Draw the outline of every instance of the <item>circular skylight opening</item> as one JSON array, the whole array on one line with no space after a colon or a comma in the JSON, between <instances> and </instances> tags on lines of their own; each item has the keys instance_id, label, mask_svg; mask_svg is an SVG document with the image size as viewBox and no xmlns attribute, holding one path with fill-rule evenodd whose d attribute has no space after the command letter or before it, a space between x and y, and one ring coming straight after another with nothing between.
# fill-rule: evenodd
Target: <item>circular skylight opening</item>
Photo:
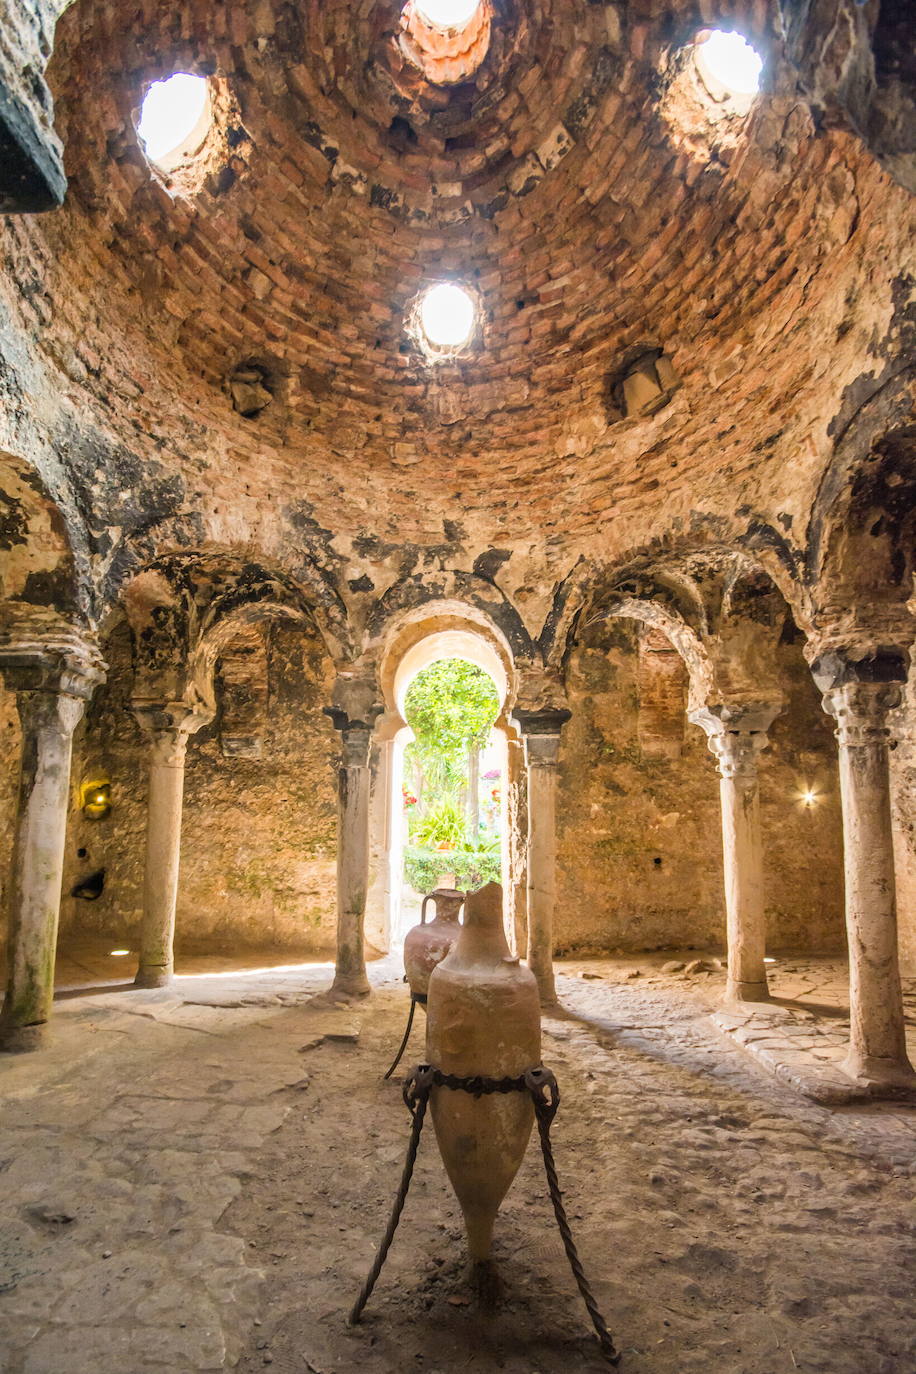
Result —
<instances>
[{"instance_id":1,"label":"circular skylight opening","mask_svg":"<svg viewBox=\"0 0 916 1374\"><path fill-rule=\"evenodd\" d=\"M164 171L170 171L201 148L210 126L211 115L209 86L205 78L185 73L178 73L167 79L152 84L144 98L138 129L148 160Z\"/></svg>"},{"instance_id":2,"label":"circular skylight opening","mask_svg":"<svg viewBox=\"0 0 916 1374\"><path fill-rule=\"evenodd\" d=\"M462 287L453 283L444 282L430 288L424 295L420 304L419 317L423 332L430 345L441 350L460 348L468 342L474 330L476 314L475 304L469 293Z\"/></svg>"},{"instance_id":3,"label":"circular skylight opening","mask_svg":"<svg viewBox=\"0 0 916 1374\"><path fill-rule=\"evenodd\" d=\"M481 7L481 0L414 0L414 8L427 24L443 29L460 29L468 25Z\"/></svg>"},{"instance_id":4,"label":"circular skylight opening","mask_svg":"<svg viewBox=\"0 0 916 1374\"><path fill-rule=\"evenodd\" d=\"M760 74L763 66L762 58L740 33L730 31L714 30L696 47L697 60L703 77L709 77L730 95L741 97L753 96L758 91Z\"/></svg>"}]
</instances>

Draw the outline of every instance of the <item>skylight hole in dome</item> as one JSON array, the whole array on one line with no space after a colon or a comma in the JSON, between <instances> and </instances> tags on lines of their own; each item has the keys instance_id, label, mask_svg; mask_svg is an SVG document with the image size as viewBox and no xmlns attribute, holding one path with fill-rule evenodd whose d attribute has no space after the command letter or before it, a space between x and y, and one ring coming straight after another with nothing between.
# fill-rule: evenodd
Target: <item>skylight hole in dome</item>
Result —
<instances>
[{"instance_id":1,"label":"skylight hole in dome","mask_svg":"<svg viewBox=\"0 0 916 1374\"><path fill-rule=\"evenodd\" d=\"M750 97L757 93L763 64L762 58L740 33L732 31L713 30L706 38L697 45L697 59L704 75L708 75L729 94L740 97Z\"/></svg>"},{"instance_id":2,"label":"skylight hole in dome","mask_svg":"<svg viewBox=\"0 0 916 1374\"><path fill-rule=\"evenodd\" d=\"M206 136L211 116L209 86L205 78L187 73L177 73L169 78L152 84L143 101L138 129L147 158L158 167L167 171L199 150Z\"/></svg>"},{"instance_id":3,"label":"skylight hole in dome","mask_svg":"<svg viewBox=\"0 0 916 1374\"><path fill-rule=\"evenodd\" d=\"M477 14L481 7L481 0L414 0L414 8L428 25L443 29L460 29L466 27Z\"/></svg>"},{"instance_id":4,"label":"skylight hole in dome","mask_svg":"<svg viewBox=\"0 0 916 1374\"><path fill-rule=\"evenodd\" d=\"M468 342L474 330L476 315L475 305L469 293L456 283L443 282L431 287L423 296L420 306L420 324L428 342L437 349L458 349Z\"/></svg>"}]
</instances>

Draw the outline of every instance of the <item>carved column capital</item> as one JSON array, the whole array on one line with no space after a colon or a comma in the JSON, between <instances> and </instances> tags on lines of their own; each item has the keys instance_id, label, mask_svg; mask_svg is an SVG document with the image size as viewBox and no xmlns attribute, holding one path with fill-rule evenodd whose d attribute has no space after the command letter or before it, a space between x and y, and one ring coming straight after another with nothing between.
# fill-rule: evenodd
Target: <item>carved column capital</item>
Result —
<instances>
[{"instance_id":1,"label":"carved column capital","mask_svg":"<svg viewBox=\"0 0 916 1374\"><path fill-rule=\"evenodd\" d=\"M562 707L550 706L531 709L516 707L511 714L512 720L517 724L524 743L526 762L529 768L555 768L558 764L561 733L563 727L571 716L571 710Z\"/></svg>"},{"instance_id":2,"label":"carved column capital","mask_svg":"<svg viewBox=\"0 0 916 1374\"><path fill-rule=\"evenodd\" d=\"M822 693L823 709L837 720L837 738L842 747L851 747L886 743L891 733L886 715L900 705L907 676L909 652L905 646L889 646L860 656L851 648L836 648L817 657L811 664L812 674Z\"/></svg>"},{"instance_id":3,"label":"carved column capital","mask_svg":"<svg viewBox=\"0 0 916 1374\"><path fill-rule=\"evenodd\" d=\"M375 675L371 670L364 667L358 671L340 670L334 684L331 706L325 709L335 723L335 728L342 728L336 724L336 716L342 715L354 723L361 722L371 729L377 718L384 710L384 705Z\"/></svg>"},{"instance_id":4,"label":"carved column capital","mask_svg":"<svg viewBox=\"0 0 916 1374\"><path fill-rule=\"evenodd\" d=\"M385 712L375 677L370 673L340 671L334 685L332 704L323 710L341 736L341 761L344 766L367 766L370 747L376 721Z\"/></svg>"},{"instance_id":5,"label":"carved column capital","mask_svg":"<svg viewBox=\"0 0 916 1374\"><path fill-rule=\"evenodd\" d=\"M75 627L63 625L29 627L27 622L0 631L0 671L8 688L18 693L38 693L61 694L85 702L105 679L107 668L95 639L87 633Z\"/></svg>"},{"instance_id":6,"label":"carved column capital","mask_svg":"<svg viewBox=\"0 0 916 1374\"><path fill-rule=\"evenodd\" d=\"M902 702L902 685L897 683L861 682L852 681L823 692L823 709L835 718L837 723L836 737L842 747L853 747L887 743L891 733L887 718L889 712L897 708Z\"/></svg>"},{"instance_id":7,"label":"carved column capital","mask_svg":"<svg viewBox=\"0 0 916 1374\"><path fill-rule=\"evenodd\" d=\"M324 713L328 715L341 738L341 764L346 767L364 767L368 766L375 717L381 713L381 707L373 708L372 720L353 719L342 709L335 707L324 707Z\"/></svg>"},{"instance_id":8,"label":"carved column capital","mask_svg":"<svg viewBox=\"0 0 916 1374\"><path fill-rule=\"evenodd\" d=\"M69 740L83 715L86 703L85 698L45 688L41 690L18 690L15 698L24 740L45 731L52 730Z\"/></svg>"},{"instance_id":9,"label":"carved column capital","mask_svg":"<svg viewBox=\"0 0 916 1374\"><path fill-rule=\"evenodd\" d=\"M141 728L152 738L152 763L164 767L180 768L184 766L188 738L213 720L213 713L199 704L189 705L183 702L156 702L134 699L132 709Z\"/></svg>"},{"instance_id":10,"label":"carved column capital","mask_svg":"<svg viewBox=\"0 0 916 1374\"><path fill-rule=\"evenodd\" d=\"M700 726L707 735L709 749L716 758L722 778L750 783L757 780L759 755L769 744L768 730L781 709L781 703L767 702L753 702L740 704L721 703L714 706L705 706L688 713L691 722Z\"/></svg>"},{"instance_id":11,"label":"carved column capital","mask_svg":"<svg viewBox=\"0 0 916 1374\"><path fill-rule=\"evenodd\" d=\"M834 648L818 654L810 659L811 672L822 694L852 684L904 684L907 680L910 653L907 645L887 645L880 647L874 647L867 653L850 649Z\"/></svg>"}]
</instances>

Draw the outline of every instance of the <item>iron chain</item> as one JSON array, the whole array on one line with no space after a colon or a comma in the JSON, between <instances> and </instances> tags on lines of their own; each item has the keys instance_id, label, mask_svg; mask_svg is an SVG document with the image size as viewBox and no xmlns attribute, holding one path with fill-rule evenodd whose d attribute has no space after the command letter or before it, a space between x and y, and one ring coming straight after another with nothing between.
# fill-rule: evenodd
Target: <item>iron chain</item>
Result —
<instances>
[{"instance_id":1,"label":"iron chain","mask_svg":"<svg viewBox=\"0 0 916 1374\"><path fill-rule=\"evenodd\" d=\"M405 1204L411 1181L431 1090L435 1087L467 1092L476 1098L487 1095L527 1090L533 1102L549 1191L557 1223L574 1277L590 1317L604 1358L614 1366L620 1361L611 1334L599 1310L576 1249L563 1202L550 1137L550 1128L560 1104L559 1088L554 1073L540 1065L515 1078L492 1079L481 1076L460 1077L446 1074L430 1065L422 1063L405 1079L402 1096L413 1121L404 1168L386 1231L369 1274L349 1317L350 1324L358 1323L386 1259Z\"/></svg>"}]
</instances>

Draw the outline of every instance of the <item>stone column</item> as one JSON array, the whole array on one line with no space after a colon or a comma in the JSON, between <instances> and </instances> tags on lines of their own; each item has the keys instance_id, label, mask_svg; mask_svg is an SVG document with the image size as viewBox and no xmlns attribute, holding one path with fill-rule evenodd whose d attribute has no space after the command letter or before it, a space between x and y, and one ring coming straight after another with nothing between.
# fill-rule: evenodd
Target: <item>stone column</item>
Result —
<instances>
[{"instance_id":1,"label":"stone column","mask_svg":"<svg viewBox=\"0 0 916 1374\"><path fill-rule=\"evenodd\" d=\"M850 969L850 1048L843 1069L857 1080L878 1085L912 1087L916 1076L907 1056L898 955L895 876L890 797L887 714L901 703L901 686L895 682L851 680L824 690L824 709L836 718L844 836L845 900Z\"/></svg>"},{"instance_id":2,"label":"stone column","mask_svg":"<svg viewBox=\"0 0 916 1374\"><path fill-rule=\"evenodd\" d=\"M506 896L509 945L513 955L521 956L527 949L527 866L526 859L528 826L527 815L527 772L522 741L507 731L506 738L506 775L503 785L502 819L506 836L503 846L502 880Z\"/></svg>"},{"instance_id":3,"label":"stone column","mask_svg":"<svg viewBox=\"0 0 916 1374\"><path fill-rule=\"evenodd\" d=\"M22 741L18 803L8 895L8 972L6 993L0 1018L0 1049L19 1052L37 1048L43 1040L53 1001L55 961L67 819L73 731L96 684L104 678L104 666L95 648L76 637L64 646L45 649L34 643L21 649L13 645L0 648L0 664L8 687L15 691L22 730Z\"/></svg>"},{"instance_id":4,"label":"stone column","mask_svg":"<svg viewBox=\"0 0 916 1374\"><path fill-rule=\"evenodd\" d=\"M180 860L185 758L189 737L212 719L212 714L180 703L135 703L133 707L136 718L151 740L147 810L146 853L139 965L134 984L145 989L168 986L174 974L174 936Z\"/></svg>"},{"instance_id":5,"label":"stone column","mask_svg":"<svg viewBox=\"0 0 916 1374\"><path fill-rule=\"evenodd\" d=\"M555 814L557 773L561 729L572 713L565 709L522 710L517 708L513 713L523 735L527 771L528 842L527 851L527 963L537 979L542 1006L551 1006L557 1003L553 967L554 934L553 929L556 894L556 827Z\"/></svg>"},{"instance_id":6,"label":"stone column","mask_svg":"<svg viewBox=\"0 0 916 1374\"><path fill-rule=\"evenodd\" d=\"M704 708L690 713L690 719L706 731L710 750L718 760L723 844L723 865L727 923L727 1002L760 1002L769 1000L765 961L766 937L762 839L759 805L758 755L768 744L767 730L781 707L772 703L757 703L745 706Z\"/></svg>"},{"instance_id":7,"label":"stone column","mask_svg":"<svg viewBox=\"0 0 916 1374\"><path fill-rule=\"evenodd\" d=\"M343 708L324 708L341 736L341 751L338 767L337 921L337 951L334 982L331 991L349 996L363 996L369 994L370 987L366 971L364 945L364 920L369 871L370 829L370 776L369 761L374 715L368 720L352 719Z\"/></svg>"}]
</instances>

